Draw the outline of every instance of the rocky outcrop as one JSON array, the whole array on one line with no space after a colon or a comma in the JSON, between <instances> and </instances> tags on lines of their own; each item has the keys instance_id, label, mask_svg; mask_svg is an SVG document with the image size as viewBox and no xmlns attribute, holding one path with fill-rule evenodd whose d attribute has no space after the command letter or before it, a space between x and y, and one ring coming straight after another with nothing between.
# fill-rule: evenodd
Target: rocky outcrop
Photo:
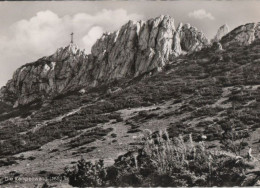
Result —
<instances>
[{"instance_id":1,"label":"rocky outcrop","mask_svg":"<svg viewBox=\"0 0 260 188\"><path fill-rule=\"evenodd\" d=\"M140 74L163 66L168 63L175 57L185 52L189 52L199 50L204 46L208 44L208 41L204 35L195 28L187 24L183 26L181 24L176 31L174 24L174 20L168 16L160 16L160 17L143 22L143 21L136 22L130 21L117 32L110 34L104 34L94 45L92 49L92 56L97 57L98 63L107 62L106 66L102 66L100 72L102 72L100 76L105 75L105 79L124 77L127 75L132 75L136 76ZM104 75L105 72L109 74Z\"/></svg>"},{"instance_id":2,"label":"rocky outcrop","mask_svg":"<svg viewBox=\"0 0 260 188\"><path fill-rule=\"evenodd\" d=\"M198 51L202 49L204 47L209 44L209 42L202 32L198 31L195 27L193 27L189 24L184 24L181 28L179 33L180 39L180 43L182 51L189 52Z\"/></svg>"},{"instance_id":3,"label":"rocky outcrop","mask_svg":"<svg viewBox=\"0 0 260 188\"><path fill-rule=\"evenodd\" d=\"M214 38L212 39L212 43L217 42L219 42L222 38L224 36L228 33L229 33L229 28L227 24L225 24L221 26L218 30Z\"/></svg>"},{"instance_id":4,"label":"rocky outcrop","mask_svg":"<svg viewBox=\"0 0 260 188\"><path fill-rule=\"evenodd\" d=\"M212 49L215 51L222 51L223 49L221 43L217 42L214 42L212 45Z\"/></svg>"},{"instance_id":5,"label":"rocky outcrop","mask_svg":"<svg viewBox=\"0 0 260 188\"><path fill-rule=\"evenodd\" d=\"M223 47L225 48L229 46L236 45L248 45L250 44L257 39L260 39L260 22L258 23L249 23L238 27L233 30L222 38L220 41Z\"/></svg>"},{"instance_id":6,"label":"rocky outcrop","mask_svg":"<svg viewBox=\"0 0 260 188\"><path fill-rule=\"evenodd\" d=\"M74 45L70 44L70 45L64 48L60 48L53 55L48 57L44 57L40 59L35 62L27 64L17 69L13 75L13 78L3 87L1 92L3 100L15 105L15 107L19 105L23 105L56 95L67 91L74 88L79 84L80 79L79 77L84 73L81 71L86 71L87 65L90 61L88 56L84 52L80 50Z\"/></svg>"},{"instance_id":7,"label":"rocky outcrop","mask_svg":"<svg viewBox=\"0 0 260 188\"><path fill-rule=\"evenodd\" d=\"M180 24L176 30L173 18L166 16L162 16L152 19L145 22L141 21L136 22L130 21L115 32L111 33L106 33L93 45L90 56L83 51L78 49L75 45L71 44L67 47L58 49L54 54L48 57L44 57L33 63L27 64L16 70L12 79L1 90L2 100L7 101L15 106L22 105L54 96L71 90L80 89L83 87L91 87L118 79L129 77L131 78L149 71L160 70L164 65L169 63L176 57L181 54L197 51L209 44L204 34L188 24Z\"/></svg>"}]
</instances>

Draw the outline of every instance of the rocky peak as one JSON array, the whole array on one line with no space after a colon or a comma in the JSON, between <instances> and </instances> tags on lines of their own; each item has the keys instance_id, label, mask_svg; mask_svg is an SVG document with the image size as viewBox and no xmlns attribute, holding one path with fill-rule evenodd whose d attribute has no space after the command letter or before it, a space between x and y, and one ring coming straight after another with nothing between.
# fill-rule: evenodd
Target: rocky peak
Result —
<instances>
[{"instance_id":1,"label":"rocky peak","mask_svg":"<svg viewBox=\"0 0 260 188\"><path fill-rule=\"evenodd\" d=\"M2 100L7 100L12 96L11 103L16 106L27 104L32 102L61 94L71 90L80 89L84 87L92 87L102 83L110 82L116 79L127 78L132 78L146 72L153 71L159 71L165 65L171 62L177 56L184 53L188 53L199 50L208 44L208 40L203 34L194 27L189 24L180 24L175 30L174 19L169 16L160 15L159 17L145 21L130 21L124 25L117 31L110 33L105 33L96 41L91 50L91 54L87 55L84 50L80 50L76 45L72 44L64 48L60 48L51 56L42 58L35 62L23 66L14 73L13 77L1 91Z\"/></svg>"},{"instance_id":2,"label":"rocky peak","mask_svg":"<svg viewBox=\"0 0 260 188\"><path fill-rule=\"evenodd\" d=\"M181 49L186 52L200 51L198 50L200 50L207 45L209 45L209 41L201 31L198 31L198 29L194 27L189 24L185 24L180 28L179 36L180 34L180 41Z\"/></svg>"},{"instance_id":3,"label":"rocky peak","mask_svg":"<svg viewBox=\"0 0 260 188\"><path fill-rule=\"evenodd\" d=\"M212 43L217 42L219 42L223 36L225 36L229 31L229 26L226 24L225 24L221 26L218 30L215 36L212 40Z\"/></svg>"},{"instance_id":4,"label":"rocky peak","mask_svg":"<svg viewBox=\"0 0 260 188\"><path fill-rule=\"evenodd\" d=\"M200 32L196 28L186 24L184 25L180 24L176 31L174 24L174 19L169 16L162 15L154 19L151 19L145 22L141 21L137 22L130 21L119 30L113 33L104 35L96 42L92 48L92 55L100 61L108 61L107 64L110 64L115 67L114 71L108 76L111 78L116 77L120 75L125 76L130 74L135 76L148 71L162 67L175 57L185 52L189 52L199 50L204 46L208 44L208 39Z\"/></svg>"},{"instance_id":5,"label":"rocky peak","mask_svg":"<svg viewBox=\"0 0 260 188\"><path fill-rule=\"evenodd\" d=\"M257 39L260 39L260 22L256 23L250 23L243 25L240 26L236 28L226 35L220 40L221 43L224 48L229 46L236 45L248 45L250 44Z\"/></svg>"},{"instance_id":6,"label":"rocky peak","mask_svg":"<svg viewBox=\"0 0 260 188\"><path fill-rule=\"evenodd\" d=\"M83 56L81 57L87 56L86 52L84 51L86 50L83 50L79 49L77 45L72 43L68 45L69 46L59 48L54 54L47 58L48 60L57 61L62 61L67 58L74 57L74 58L77 57Z\"/></svg>"}]
</instances>

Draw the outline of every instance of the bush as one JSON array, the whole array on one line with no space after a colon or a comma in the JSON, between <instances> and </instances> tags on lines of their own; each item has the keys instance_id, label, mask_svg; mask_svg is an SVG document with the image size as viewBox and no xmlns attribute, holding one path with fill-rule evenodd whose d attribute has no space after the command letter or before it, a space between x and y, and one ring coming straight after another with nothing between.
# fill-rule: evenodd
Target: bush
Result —
<instances>
[{"instance_id":1,"label":"bush","mask_svg":"<svg viewBox=\"0 0 260 188\"><path fill-rule=\"evenodd\" d=\"M83 187L104 186L105 184L106 170L104 166L104 161L102 160L97 161L95 164L90 163L92 162L87 162L83 159L82 158L79 162L78 160L78 165L73 169L65 168L65 175L69 177L69 184L73 186L79 187Z\"/></svg>"},{"instance_id":2,"label":"bush","mask_svg":"<svg viewBox=\"0 0 260 188\"><path fill-rule=\"evenodd\" d=\"M0 167L13 165L14 164L18 164L15 160L11 158L7 158L6 160L0 160Z\"/></svg>"},{"instance_id":3,"label":"bush","mask_svg":"<svg viewBox=\"0 0 260 188\"><path fill-rule=\"evenodd\" d=\"M143 139L144 143L142 148L136 151L129 152L115 160L115 164L112 167L104 168L103 160L94 164L82 160L78 162L78 166L73 170L66 173L70 180L70 184L74 186L239 186L245 178L244 171L245 169L251 167L242 160L221 154L214 153L206 149L203 142L198 144L193 142L191 134L187 142L185 142L182 136L170 140L167 131L150 134L150 133L145 135Z\"/></svg>"}]
</instances>

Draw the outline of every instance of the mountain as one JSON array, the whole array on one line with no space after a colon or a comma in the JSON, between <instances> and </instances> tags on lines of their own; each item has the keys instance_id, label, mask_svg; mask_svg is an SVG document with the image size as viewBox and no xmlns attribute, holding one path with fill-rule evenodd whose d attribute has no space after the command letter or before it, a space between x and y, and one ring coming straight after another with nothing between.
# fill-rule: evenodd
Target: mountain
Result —
<instances>
[{"instance_id":1,"label":"mountain","mask_svg":"<svg viewBox=\"0 0 260 188\"><path fill-rule=\"evenodd\" d=\"M221 186L246 186L259 185L260 164L258 160L260 144L259 139L260 123L260 54L259 23L252 23L240 26L222 37L219 42L203 45L197 41L200 35L187 24L179 26L175 31L179 35L169 48L170 37L156 37L161 43L149 42L150 35L144 42L151 47L143 49L140 56L139 37L134 28L141 22L129 22L116 33L104 34L92 48L92 52L89 56L72 44L59 50L53 55L21 67L3 90L2 94L13 104L21 95L30 92L36 96L42 92L44 104L36 103L27 106L19 105L16 109L0 101L0 184L13 185L20 184L5 177L31 177L35 175L46 178L66 176L67 180L60 183L77 187L102 186L153 186L186 186L200 186L204 187ZM148 58L144 55L150 48L155 50L154 58L167 59L162 54L173 56L163 65ZM126 71L133 62L142 62L146 66L136 64L130 71ZM31 187L33 183L24 182L24 187ZM27 85L31 80L41 80ZM166 32L165 27L157 27ZM124 67L124 61L128 63L128 67ZM27 80L17 82L18 78ZM137 40L128 40L131 36ZM14 83L12 94L10 87ZM55 186L56 182L47 182ZM129 31L129 24L134 29ZM142 54L142 61L137 61ZM124 60L120 65L119 58ZM113 78L112 72L118 75ZM117 66L113 68L113 60ZM98 159L105 160L94 163ZM148 31L154 31L152 26ZM122 71L122 76L119 71L119 66ZM135 57L130 56L134 51ZM24 95L24 99L31 97ZM148 21L143 23L150 25ZM132 57L135 61L129 61Z\"/></svg>"},{"instance_id":2,"label":"mountain","mask_svg":"<svg viewBox=\"0 0 260 188\"><path fill-rule=\"evenodd\" d=\"M260 22L256 23L250 23L243 25L239 26L221 38L220 42L221 42L224 48L229 46L236 45L248 45L252 43L254 41L260 38Z\"/></svg>"},{"instance_id":3,"label":"mountain","mask_svg":"<svg viewBox=\"0 0 260 188\"><path fill-rule=\"evenodd\" d=\"M198 30L188 24L180 24L176 30L174 24L174 19L168 16L161 16L154 19L136 22L130 21L118 30L112 33L105 33L93 46L91 50L91 54L87 55L73 44L66 47L58 49L54 54L48 57L44 57L34 62L25 65L16 70L11 80L1 90L2 99L15 107L28 104L45 99L83 87L92 87L115 80L128 77L132 78L149 71L159 70L164 66L172 61L177 56L199 50L209 44L208 39Z\"/></svg>"},{"instance_id":4,"label":"mountain","mask_svg":"<svg viewBox=\"0 0 260 188\"><path fill-rule=\"evenodd\" d=\"M25 105L51 98L56 96L62 94L85 87L89 88L102 84L125 78L133 78L149 71L160 71L162 67L170 63L178 56L200 50L210 45L209 41L204 34L189 24L184 24L180 23L176 29L174 25L174 19L168 16L162 16L152 19L145 22L141 21L136 22L130 21L118 30L112 33L105 33L101 38L96 41L91 50L91 54L86 54L84 50L80 50L75 44L71 44L67 47L58 49L54 54L48 57L44 57L32 63L27 64L17 69L14 74L12 79L0 90L0 96L1 100L16 107L20 105ZM220 41L224 48L230 46L234 43L249 44L259 37L259 23L250 23L239 27L227 34L228 28L226 24L220 27L213 41ZM216 49L222 49L219 43Z\"/></svg>"},{"instance_id":5,"label":"mountain","mask_svg":"<svg viewBox=\"0 0 260 188\"><path fill-rule=\"evenodd\" d=\"M219 42L223 36L225 36L228 32L229 34L229 28L227 24L225 24L221 26L218 30L215 36L212 40L212 44L214 42Z\"/></svg>"}]
</instances>

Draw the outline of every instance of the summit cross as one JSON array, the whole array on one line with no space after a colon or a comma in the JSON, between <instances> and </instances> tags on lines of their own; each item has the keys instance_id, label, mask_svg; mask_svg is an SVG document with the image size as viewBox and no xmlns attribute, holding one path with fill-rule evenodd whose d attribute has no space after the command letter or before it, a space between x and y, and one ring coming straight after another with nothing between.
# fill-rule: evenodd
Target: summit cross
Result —
<instances>
[{"instance_id":1,"label":"summit cross","mask_svg":"<svg viewBox=\"0 0 260 188\"><path fill-rule=\"evenodd\" d=\"M71 35L71 44L73 44L73 37L74 33L73 32L69 35Z\"/></svg>"}]
</instances>

